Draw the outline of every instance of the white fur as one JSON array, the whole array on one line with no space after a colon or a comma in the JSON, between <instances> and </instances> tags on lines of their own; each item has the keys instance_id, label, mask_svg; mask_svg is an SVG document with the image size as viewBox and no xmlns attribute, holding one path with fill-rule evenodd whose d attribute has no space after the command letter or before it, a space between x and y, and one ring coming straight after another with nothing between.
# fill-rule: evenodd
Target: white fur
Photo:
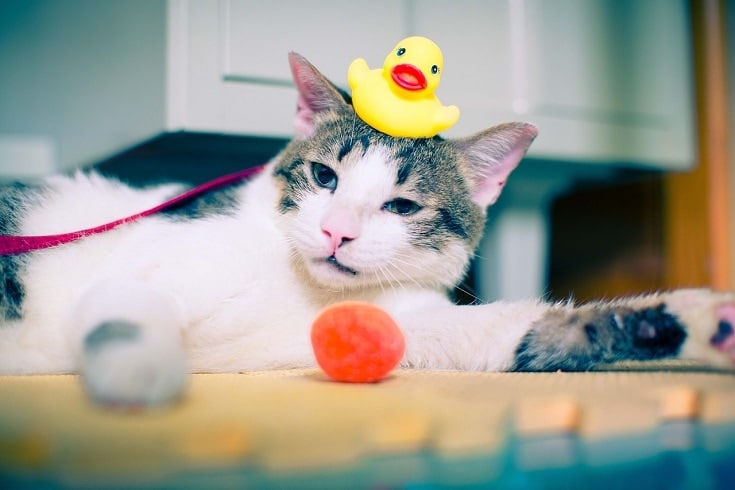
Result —
<instances>
[{"instance_id":1,"label":"white fur","mask_svg":"<svg viewBox=\"0 0 735 490\"><path fill-rule=\"evenodd\" d=\"M433 289L407 279L437 268L437 277L447 274L438 260L428 258L420 274L403 255L416 252L405 247L405 230L398 216L381 209L381 204L393 198L394 169L385 164L386 154L378 149L353 164L349 173L342 173L339 190L333 197L325 190L306 199L296 219L277 213L277 190L267 170L245 188L242 207L235 216L221 216L179 223L155 216L67 246L36 253L29 264L26 277L26 297L22 324L0 330L0 371L7 373L73 372L79 369L77 345L89 329L109 319L127 319L148 329L164 328L166 314L179 328L166 327L172 342L182 334L192 371L223 371L314 366L309 343L309 326L318 311L334 300L359 299L375 302L402 318L402 326L412 341L404 364L440 368L500 369L509 365L513 355L506 342L498 342L498 331L515 342L541 311L519 310L493 329L494 305L458 318L440 286ZM94 176L53 180L54 191L26 222L23 232L64 231L96 224L153 205L171 193L171 188L137 192ZM310 259L327 256L328 241L319 227L325 215L344 211L361 223L360 240L338 252L337 259L361 273L354 279L325 264L316 264ZM153 294L166 297L170 314L155 313L122 294L131 283L138 283ZM455 341L446 336L445 328L461 330ZM397 256L396 267L382 266ZM382 279L381 287L364 285ZM94 302L83 298L93 290ZM63 325L70 325L75 334L64 331ZM485 346L477 359L476 345ZM303 266L316 278L311 281ZM298 219L298 226L286 221Z\"/></svg>"}]
</instances>

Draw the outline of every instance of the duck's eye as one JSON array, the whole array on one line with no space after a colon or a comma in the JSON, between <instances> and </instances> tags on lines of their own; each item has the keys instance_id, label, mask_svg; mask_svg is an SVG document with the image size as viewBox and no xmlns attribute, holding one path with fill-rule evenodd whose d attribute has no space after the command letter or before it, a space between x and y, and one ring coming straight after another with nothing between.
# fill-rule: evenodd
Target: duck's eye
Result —
<instances>
[{"instance_id":1,"label":"duck's eye","mask_svg":"<svg viewBox=\"0 0 735 490\"><path fill-rule=\"evenodd\" d=\"M404 216L412 215L421 210L421 206L415 202L408 199L402 198L397 198L385 203L383 206L384 209L392 213Z\"/></svg>"},{"instance_id":2,"label":"duck's eye","mask_svg":"<svg viewBox=\"0 0 735 490\"><path fill-rule=\"evenodd\" d=\"M312 162L312 174L315 181L320 187L333 191L337 188L338 179L337 174L329 167L320 163Z\"/></svg>"},{"instance_id":3,"label":"duck's eye","mask_svg":"<svg viewBox=\"0 0 735 490\"><path fill-rule=\"evenodd\" d=\"M439 67L437 65L433 65L431 68L431 73L433 74L437 74L439 71Z\"/></svg>"},{"instance_id":4,"label":"duck's eye","mask_svg":"<svg viewBox=\"0 0 735 490\"><path fill-rule=\"evenodd\" d=\"M406 51L406 49L402 47L396 51L396 55L399 56L399 57L404 55Z\"/></svg>"}]
</instances>

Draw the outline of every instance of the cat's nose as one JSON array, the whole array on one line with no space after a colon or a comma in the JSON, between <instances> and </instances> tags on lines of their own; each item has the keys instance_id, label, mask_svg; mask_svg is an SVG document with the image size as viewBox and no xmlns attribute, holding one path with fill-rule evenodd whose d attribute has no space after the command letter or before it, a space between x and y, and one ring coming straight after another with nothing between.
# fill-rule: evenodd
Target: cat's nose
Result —
<instances>
[{"instance_id":1,"label":"cat's nose","mask_svg":"<svg viewBox=\"0 0 735 490\"><path fill-rule=\"evenodd\" d=\"M356 236L350 236L352 235L356 235L356 233L348 233L344 231L336 229L329 229L323 226L322 230L329 240L331 244L332 252L336 251L340 247L356 238Z\"/></svg>"},{"instance_id":2,"label":"cat's nose","mask_svg":"<svg viewBox=\"0 0 735 490\"><path fill-rule=\"evenodd\" d=\"M343 205L339 206L334 206L324 215L320 224L322 232L326 236L331 247L331 252L334 253L340 247L351 241L355 240L359 236L361 228L361 218L358 212L352 207L348 205Z\"/></svg>"}]
</instances>

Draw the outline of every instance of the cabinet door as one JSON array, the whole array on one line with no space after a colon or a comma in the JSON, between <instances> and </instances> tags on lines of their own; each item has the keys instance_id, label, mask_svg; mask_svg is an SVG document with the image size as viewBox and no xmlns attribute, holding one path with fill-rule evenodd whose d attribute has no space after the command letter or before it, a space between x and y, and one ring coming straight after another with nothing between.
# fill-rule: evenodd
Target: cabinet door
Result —
<instances>
[{"instance_id":1,"label":"cabinet door","mask_svg":"<svg viewBox=\"0 0 735 490\"><path fill-rule=\"evenodd\" d=\"M415 11L415 24L418 30L429 32L443 48L446 61L441 90L442 101L459 105L463 114L457 126L446 134L466 134L505 120L528 120L539 125L540 135L531 150L531 156L596 163L629 163L666 168L689 168L694 162L693 98L690 45L686 3L682 0L462 0L449 4L440 0L423 0Z\"/></svg>"},{"instance_id":2,"label":"cabinet door","mask_svg":"<svg viewBox=\"0 0 735 490\"><path fill-rule=\"evenodd\" d=\"M452 136L466 135L497 123L519 118L513 107L519 97L525 97L523 87L526 82L517 68L526 64L525 53L522 49L526 39L517 37L525 32L514 24L517 17L514 13L517 9L516 2L505 0L462 0L449 3L445 0L423 0L415 4L412 21L416 31L432 38L442 49L444 56L444 69L437 95L444 104L458 105L462 113L459 122L445 134Z\"/></svg>"},{"instance_id":3,"label":"cabinet door","mask_svg":"<svg viewBox=\"0 0 735 490\"><path fill-rule=\"evenodd\" d=\"M563 152L553 149L550 142L541 143L551 155L609 162L626 161L675 168L690 167L694 162L693 95L690 38L686 3L682 0L553 0L527 0L525 16L528 33L529 111L551 129L550 136Z\"/></svg>"},{"instance_id":4,"label":"cabinet door","mask_svg":"<svg viewBox=\"0 0 735 490\"><path fill-rule=\"evenodd\" d=\"M171 3L171 65L169 126L174 129L262 134L287 136L292 133L291 121L295 108L296 98L287 61L288 51L297 51L305 56L336 84L346 86L347 67L354 58L361 57L381 63L388 51L403 36L406 10L403 3L390 0L373 0L368 3L346 2L338 0L307 1L289 0L266 2L255 0L191 0Z\"/></svg>"},{"instance_id":5,"label":"cabinet door","mask_svg":"<svg viewBox=\"0 0 735 490\"><path fill-rule=\"evenodd\" d=\"M364 5L336 0L305 1L301 0L281 0L277 2L265 2L257 0L222 0L221 5L221 26L220 39L224 64L223 75L226 80L259 80L291 83L291 76L286 60L286 53L296 51L305 56L338 85L345 85L348 66L353 59L360 57L381 62L387 53L400 38L403 32L403 20L401 3L390 0L372 0Z\"/></svg>"}]
</instances>

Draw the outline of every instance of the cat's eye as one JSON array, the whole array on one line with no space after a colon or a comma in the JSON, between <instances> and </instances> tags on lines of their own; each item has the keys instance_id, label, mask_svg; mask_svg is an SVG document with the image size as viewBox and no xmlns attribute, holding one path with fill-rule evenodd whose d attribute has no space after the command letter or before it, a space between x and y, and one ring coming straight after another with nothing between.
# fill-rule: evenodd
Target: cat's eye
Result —
<instances>
[{"instance_id":1,"label":"cat's eye","mask_svg":"<svg viewBox=\"0 0 735 490\"><path fill-rule=\"evenodd\" d=\"M333 191L337 188L338 179L337 174L329 167L320 163L312 162L312 174L315 181L320 187Z\"/></svg>"},{"instance_id":2,"label":"cat's eye","mask_svg":"<svg viewBox=\"0 0 735 490\"><path fill-rule=\"evenodd\" d=\"M396 55L399 56L399 57L404 55L406 51L406 49L402 47L397 50Z\"/></svg>"},{"instance_id":3,"label":"cat's eye","mask_svg":"<svg viewBox=\"0 0 735 490\"><path fill-rule=\"evenodd\" d=\"M397 198L385 203L383 206L384 209L392 213L404 216L412 215L421 210L421 206L415 202L411 200L403 198Z\"/></svg>"}]
</instances>

